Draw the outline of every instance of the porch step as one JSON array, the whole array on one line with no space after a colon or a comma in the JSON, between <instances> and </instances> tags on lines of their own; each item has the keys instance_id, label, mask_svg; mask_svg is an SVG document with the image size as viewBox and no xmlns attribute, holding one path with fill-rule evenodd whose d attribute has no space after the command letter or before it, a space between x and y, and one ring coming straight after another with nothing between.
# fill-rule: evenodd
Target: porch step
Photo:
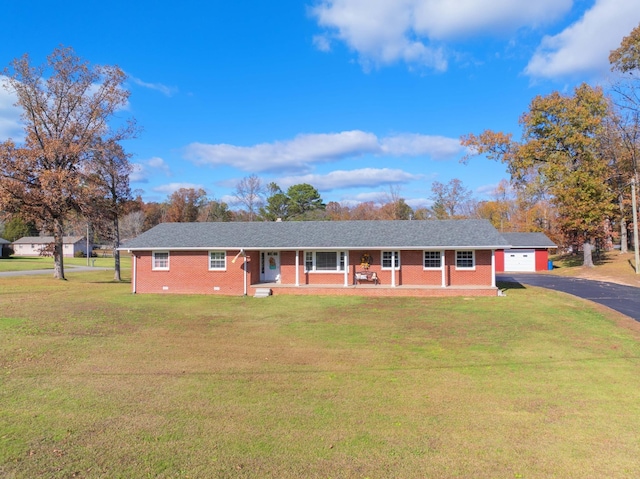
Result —
<instances>
[{"instance_id":1,"label":"porch step","mask_svg":"<svg viewBox=\"0 0 640 479\"><path fill-rule=\"evenodd\" d=\"M272 290L269 288L256 288L254 296L254 298L264 298L269 296L272 294Z\"/></svg>"}]
</instances>

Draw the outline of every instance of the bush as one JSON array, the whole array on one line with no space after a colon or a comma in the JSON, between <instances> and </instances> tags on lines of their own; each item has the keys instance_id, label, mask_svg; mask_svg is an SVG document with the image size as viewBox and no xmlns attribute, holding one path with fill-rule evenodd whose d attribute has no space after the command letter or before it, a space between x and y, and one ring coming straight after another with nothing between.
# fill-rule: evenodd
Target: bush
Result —
<instances>
[{"instance_id":1,"label":"bush","mask_svg":"<svg viewBox=\"0 0 640 479\"><path fill-rule=\"evenodd\" d=\"M74 257L77 258L82 258L86 257L86 254L82 251L77 251L74 253Z\"/></svg>"},{"instance_id":2,"label":"bush","mask_svg":"<svg viewBox=\"0 0 640 479\"><path fill-rule=\"evenodd\" d=\"M10 247L8 246L4 246L6 247L0 247L0 257L5 259L8 258L14 254L14 250Z\"/></svg>"}]
</instances>

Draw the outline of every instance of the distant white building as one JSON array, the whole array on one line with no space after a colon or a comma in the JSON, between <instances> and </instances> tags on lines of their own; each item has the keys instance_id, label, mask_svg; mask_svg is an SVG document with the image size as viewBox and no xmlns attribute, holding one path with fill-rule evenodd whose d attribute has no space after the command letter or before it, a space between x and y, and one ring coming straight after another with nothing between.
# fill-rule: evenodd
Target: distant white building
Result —
<instances>
[{"instance_id":1,"label":"distant white building","mask_svg":"<svg viewBox=\"0 0 640 479\"><path fill-rule=\"evenodd\" d=\"M42 251L50 247L54 240L54 236L39 236L37 237L23 237L13 242L14 256L40 256ZM63 239L63 256L68 257L74 257L77 252L83 252L86 257L87 253L87 242L85 237L81 236L65 236Z\"/></svg>"}]
</instances>

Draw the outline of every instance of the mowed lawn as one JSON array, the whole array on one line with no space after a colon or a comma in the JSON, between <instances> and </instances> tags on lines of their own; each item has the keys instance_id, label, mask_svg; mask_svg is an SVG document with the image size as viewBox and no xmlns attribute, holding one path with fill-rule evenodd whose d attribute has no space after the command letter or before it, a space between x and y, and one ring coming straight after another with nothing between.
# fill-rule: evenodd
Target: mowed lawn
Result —
<instances>
[{"instance_id":1,"label":"mowed lawn","mask_svg":"<svg viewBox=\"0 0 640 479\"><path fill-rule=\"evenodd\" d=\"M130 294L130 285L111 283L112 272L68 273L69 280L61 283L48 277L0 278L0 477L7 478L421 478L640 478L640 327L629 319L565 295L537 289L508 287L507 297L433 299L326 297L285 297L256 298Z\"/></svg>"}]
</instances>

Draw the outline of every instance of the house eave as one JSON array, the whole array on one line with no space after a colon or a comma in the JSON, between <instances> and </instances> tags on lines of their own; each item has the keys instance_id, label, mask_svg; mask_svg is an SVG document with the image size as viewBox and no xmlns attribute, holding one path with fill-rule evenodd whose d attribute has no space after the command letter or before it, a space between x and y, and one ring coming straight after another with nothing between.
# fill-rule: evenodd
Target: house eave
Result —
<instances>
[{"instance_id":1,"label":"house eave","mask_svg":"<svg viewBox=\"0 0 640 479\"><path fill-rule=\"evenodd\" d=\"M172 247L164 246L136 247L132 248L124 247L116 248L120 251L132 252L139 251L201 251L224 250L266 251L281 251L312 250L316 251L323 250L329 251L340 250L368 250L377 251L400 250L462 250L466 249L479 250L488 250L509 249L514 247L510 245L484 245L480 246L468 245L449 245L445 246L419 245L391 246L281 246L275 247L245 246L237 245L229 246L217 245L219 246L195 247Z\"/></svg>"}]
</instances>

